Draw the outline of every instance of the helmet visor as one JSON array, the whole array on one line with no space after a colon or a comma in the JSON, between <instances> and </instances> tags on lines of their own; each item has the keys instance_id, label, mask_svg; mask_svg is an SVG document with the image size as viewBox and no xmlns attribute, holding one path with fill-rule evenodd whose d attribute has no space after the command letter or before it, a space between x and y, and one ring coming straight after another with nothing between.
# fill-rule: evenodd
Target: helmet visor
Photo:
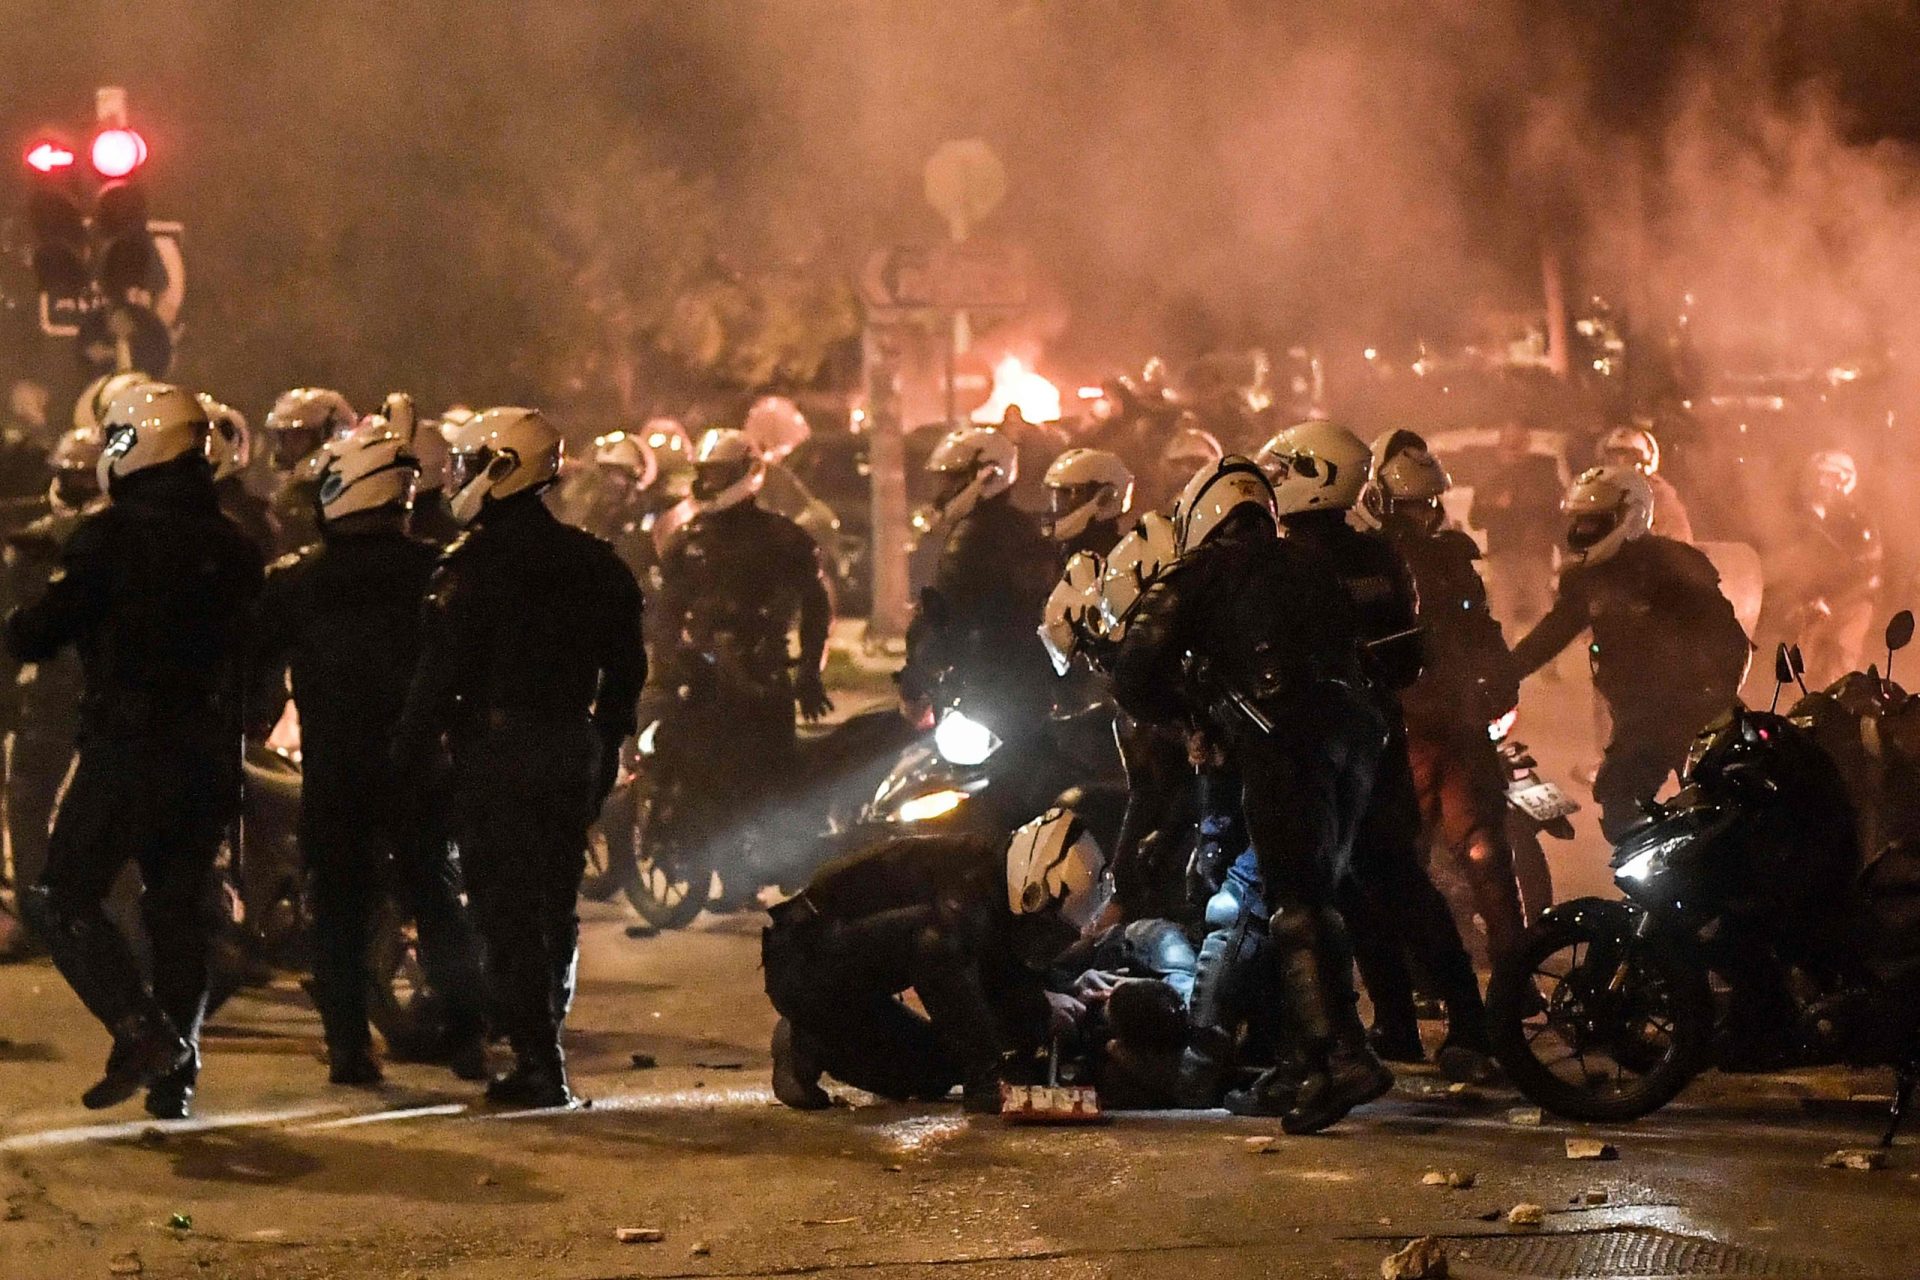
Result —
<instances>
[{"instance_id":1,"label":"helmet visor","mask_svg":"<svg viewBox=\"0 0 1920 1280\"><path fill-rule=\"evenodd\" d=\"M1619 516L1615 513L1587 513L1575 516L1571 522L1566 540L1568 547L1575 552L1586 552L1601 542L1619 526Z\"/></svg>"},{"instance_id":2,"label":"helmet visor","mask_svg":"<svg viewBox=\"0 0 1920 1280\"><path fill-rule=\"evenodd\" d=\"M457 493L485 474L497 455L492 448L484 445L471 450L454 454L450 460L448 470L449 491Z\"/></svg>"},{"instance_id":3,"label":"helmet visor","mask_svg":"<svg viewBox=\"0 0 1920 1280\"><path fill-rule=\"evenodd\" d=\"M53 479L53 491L56 501L69 508L78 509L98 497L100 493L98 478L94 466L64 466L55 472Z\"/></svg>"},{"instance_id":4,"label":"helmet visor","mask_svg":"<svg viewBox=\"0 0 1920 1280\"><path fill-rule=\"evenodd\" d=\"M751 458L743 457L729 460L701 462L696 464L692 492L696 500L707 501L715 499L746 478L752 469L753 462Z\"/></svg>"},{"instance_id":5,"label":"helmet visor","mask_svg":"<svg viewBox=\"0 0 1920 1280\"><path fill-rule=\"evenodd\" d=\"M1445 512L1442 500L1438 497L1422 498L1391 498L1387 500L1386 513L1388 517L1411 528L1430 533L1436 531L1444 521Z\"/></svg>"},{"instance_id":6,"label":"helmet visor","mask_svg":"<svg viewBox=\"0 0 1920 1280\"><path fill-rule=\"evenodd\" d=\"M324 428L302 426L276 429L272 433L271 461L275 469L285 472L291 471L303 460L326 443L327 435Z\"/></svg>"}]
</instances>

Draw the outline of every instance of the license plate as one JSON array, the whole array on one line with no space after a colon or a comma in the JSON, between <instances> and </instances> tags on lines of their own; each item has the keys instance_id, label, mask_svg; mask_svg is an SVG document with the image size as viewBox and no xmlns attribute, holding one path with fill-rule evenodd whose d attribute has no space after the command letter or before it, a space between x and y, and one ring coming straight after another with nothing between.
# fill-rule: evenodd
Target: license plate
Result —
<instances>
[{"instance_id":1,"label":"license plate","mask_svg":"<svg viewBox=\"0 0 1920 1280\"><path fill-rule=\"evenodd\" d=\"M1508 790L1508 799L1511 804L1533 821L1545 823L1569 816L1579 811L1581 806L1558 785L1543 780L1524 785L1516 785Z\"/></svg>"}]
</instances>

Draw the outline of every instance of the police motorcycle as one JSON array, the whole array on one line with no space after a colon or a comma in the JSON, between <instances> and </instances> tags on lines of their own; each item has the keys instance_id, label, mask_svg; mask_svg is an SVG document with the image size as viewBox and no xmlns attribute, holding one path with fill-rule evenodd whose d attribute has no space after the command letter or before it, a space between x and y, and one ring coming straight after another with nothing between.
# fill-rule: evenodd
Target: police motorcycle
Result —
<instances>
[{"instance_id":1,"label":"police motorcycle","mask_svg":"<svg viewBox=\"0 0 1920 1280\"><path fill-rule=\"evenodd\" d=\"M1764 712L1737 706L1696 740L1674 800L1646 805L1646 819L1621 839L1610 863L1624 900L1585 898L1558 905L1530 928L1519 951L1493 975L1488 1003L1496 1054L1517 1088L1542 1107L1575 1121L1622 1122L1656 1111L1703 1070L1764 1071L1825 1065L1892 1066L1898 1075L1895 1102L1882 1143L1891 1144L1920 1070L1920 702L1870 666L1817 693L1806 693L1798 651L1782 645L1776 657L1775 708ZM1886 629L1888 661L1913 638L1913 615L1903 610ZM1793 682L1804 694L1788 715L1777 714L1779 691Z\"/></svg>"},{"instance_id":2,"label":"police motorcycle","mask_svg":"<svg viewBox=\"0 0 1920 1280\"><path fill-rule=\"evenodd\" d=\"M1488 727L1490 735L1495 740L1506 780L1507 832L1513 852L1524 917L1529 922L1535 921L1554 903L1551 873L1541 840L1542 836L1569 842L1576 836L1570 817L1581 810L1581 805L1558 784L1543 778L1529 747L1511 736L1516 713L1511 711Z\"/></svg>"}]
</instances>

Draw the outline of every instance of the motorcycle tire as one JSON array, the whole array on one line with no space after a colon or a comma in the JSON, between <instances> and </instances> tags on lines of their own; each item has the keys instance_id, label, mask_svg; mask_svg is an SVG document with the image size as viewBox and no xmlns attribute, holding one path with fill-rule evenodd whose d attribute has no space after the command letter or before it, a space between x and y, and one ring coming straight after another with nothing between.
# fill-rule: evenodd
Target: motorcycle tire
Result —
<instances>
[{"instance_id":1,"label":"motorcycle tire","mask_svg":"<svg viewBox=\"0 0 1920 1280\"><path fill-rule=\"evenodd\" d=\"M1527 1098L1557 1116L1581 1122L1622 1123L1649 1114L1673 1099L1706 1064L1714 1030L1714 1003L1706 975L1673 943L1619 933L1605 922L1564 916L1546 919L1528 929L1517 952L1494 971L1488 990L1488 1015L1495 1056L1512 1082ZM1617 991L1612 988L1624 962L1627 978ZM1611 1078L1595 1064L1612 1063Z\"/></svg>"},{"instance_id":2,"label":"motorcycle tire","mask_svg":"<svg viewBox=\"0 0 1920 1280\"><path fill-rule=\"evenodd\" d=\"M705 854L680 847L670 840L648 838L648 805L637 806L634 821L632 872L620 887L635 910L647 923L660 930L681 929L692 923L708 903L714 878L711 861Z\"/></svg>"},{"instance_id":3,"label":"motorcycle tire","mask_svg":"<svg viewBox=\"0 0 1920 1280\"><path fill-rule=\"evenodd\" d=\"M581 896L590 901L601 902L611 901L625 890L636 873L633 787L629 786L615 791L608 799L597 822L590 830L586 869L581 888Z\"/></svg>"}]
</instances>

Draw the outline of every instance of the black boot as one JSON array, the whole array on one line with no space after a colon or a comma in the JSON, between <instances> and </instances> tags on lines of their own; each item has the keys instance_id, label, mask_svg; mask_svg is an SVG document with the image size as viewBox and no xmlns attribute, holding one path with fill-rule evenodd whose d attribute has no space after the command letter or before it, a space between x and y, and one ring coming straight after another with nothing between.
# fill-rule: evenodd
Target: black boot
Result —
<instances>
[{"instance_id":1,"label":"black boot","mask_svg":"<svg viewBox=\"0 0 1920 1280\"><path fill-rule=\"evenodd\" d=\"M1292 1108L1282 1117L1282 1130L1290 1135L1316 1133L1336 1123L1356 1107L1379 1098L1392 1087L1393 1075L1373 1051L1357 1012L1357 996L1353 982L1353 955L1343 920L1331 907L1315 910L1311 930L1299 930L1299 937L1310 937L1311 947L1299 946L1282 961L1287 991L1303 1006L1301 1046L1306 1065ZM1317 999L1317 1010L1305 1003Z\"/></svg>"},{"instance_id":2,"label":"black boot","mask_svg":"<svg viewBox=\"0 0 1920 1280\"><path fill-rule=\"evenodd\" d=\"M329 1084L352 1087L373 1087L384 1083L384 1073L367 1045L331 1049L329 1053Z\"/></svg>"},{"instance_id":3,"label":"black boot","mask_svg":"<svg viewBox=\"0 0 1920 1280\"><path fill-rule=\"evenodd\" d=\"M165 1120L183 1120L191 1117L191 1108L196 1089L198 1065L197 1059L190 1057L186 1064L158 1078L149 1086L145 1101L145 1110L153 1118Z\"/></svg>"},{"instance_id":4,"label":"black boot","mask_svg":"<svg viewBox=\"0 0 1920 1280\"><path fill-rule=\"evenodd\" d=\"M818 1083L824 1069L808 1035L795 1029L784 1016L777 1024L772 1037L772 1087L777 1099L789 1108L800 1110L822 1110L832 1106L832 1099Z\"/></svg>"},{"instance_id":5,"label":"black boot","mask_svg":"<svg viewBox=\"0 0 1920 1280\"><path fill-rule=\"evenodd\" d=\"M450 1047L447 1058L447 1066L458 1079L470 1082L480 1082L489 1080L484 1036L477 1032L469 1036L456 1040Z\"/></svg>"},{"instance_id":6,"label":"black boot","mask_svg":"<svg viewBox=\"0 0 1920 1280\"><path fill-rule=\"evenodd\" d=\"M1228 1092L1225 1099L1225 1108L1233 1114L1243 1116L1284 1117L1295 1108L1301 1085L1297 1067L1277 1065L1261 1073L1249 1086Z\"/></svg>"},{"instance_id":7,"label":"black boot","mask_svg":"<svg viewBox=\"0 0 1920 1280\"><path fill-rule=\"evenodd\" d=\"M510 1071L493 1079L488 1085L485 1094L487 1101L496 1105L524 1109L548 1109L571 1108L581 1104L570 1089L561 1051L557 1043L550 1046L543 1045L530 1052L516 1045L516 1063Z\"/></svg>"},{"instance_id":8,"label":"black boot","mask_svg":"<svg viewBox=\"0 0 1920 1280\"><path fill-rule=\"evenodd\" d=\"M87 1109L98 1110L120 1104L161 1077L185 1065L191 1057L191 1047L174 1030L163 1014L153 1010L127 1016L114 1027L114 1042L101 1079L83 1093L82 1102Z\"/></svg>"}]
</instances>

